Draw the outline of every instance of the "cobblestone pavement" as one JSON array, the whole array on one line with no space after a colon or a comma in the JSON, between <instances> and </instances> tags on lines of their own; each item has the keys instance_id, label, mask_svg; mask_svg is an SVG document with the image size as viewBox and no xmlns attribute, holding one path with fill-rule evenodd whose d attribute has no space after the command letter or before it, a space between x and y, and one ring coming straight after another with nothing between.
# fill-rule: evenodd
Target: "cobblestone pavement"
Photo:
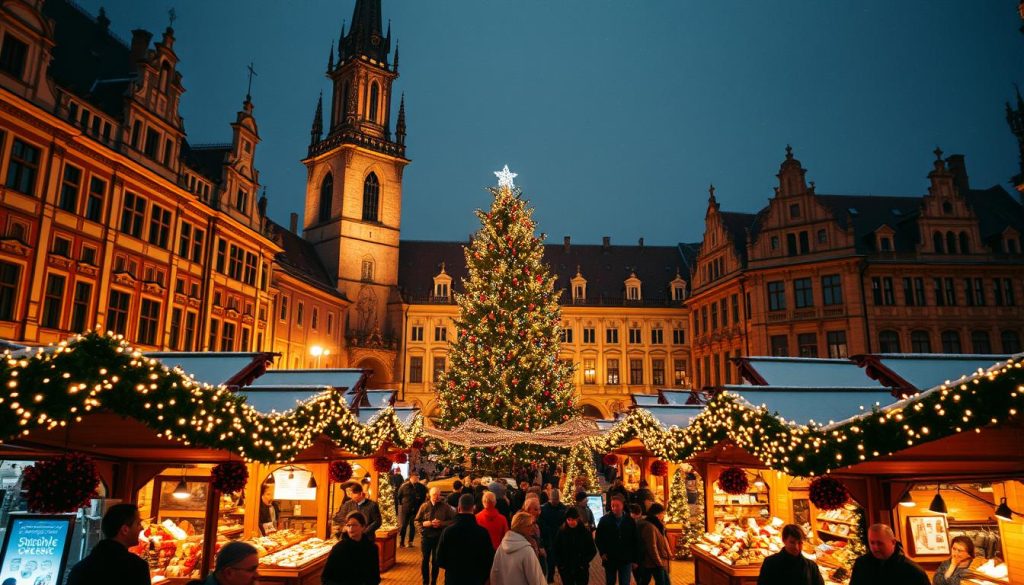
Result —
<instances>
[{"instance_id":1,"label":"cobblestone pavement","mask_svg":"<svg viewBox=\"0 0 1024 585\"><path fill-rule=\"evenodd\" d=\"M421 555L418 542L413 548L398 548L397 565L382 575L382 585L421 585L420 567ZM694 585L694 574L693 563L689 561L672 561L671 577L672 585ZM605 585L604 572L597 557L591 566L590 585ZM438 581L443 584L443 572ZM560 580L556 578L556 584L560 584Z\"/></svg>"}]
</instances>

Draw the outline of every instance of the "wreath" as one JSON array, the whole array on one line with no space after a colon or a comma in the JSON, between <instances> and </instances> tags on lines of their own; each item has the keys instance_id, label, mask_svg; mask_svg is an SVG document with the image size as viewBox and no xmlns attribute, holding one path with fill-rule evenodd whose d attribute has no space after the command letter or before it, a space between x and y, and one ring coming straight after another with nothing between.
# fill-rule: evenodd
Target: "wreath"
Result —
<instances>
[{"instance_id":1,"label":"wreath","mask_svg":"<svg viewBox=\"0 0 1024 585\"><path fill-rule=\"evenodd\" d=\"M849 499L849 493L846 487L839 481L829 476L823 476L815 479L810 483L809 490L809 499L815 506L822 510L831 510L839 508L845 504Z\"/></svg>"},{"instance_id":2,"label":"wreath","mask_svg":"<svg viewBox=\"0 0 1024 585\"><path fill-rule=\"evenodd\" d=\"M329 464L329 476L331 481L337 483L343 483L351 479L353 472L352 466L347 461L334 461Z\"/></svg>"},{"instance_id":3,"label":"wreath","mask_svg":"<svg viewBox=\"0 0 1024 585\"><path fill-rule=\"evenodd\" d=\"M651 465L651 475L658 477L662 477L667 476L669 470L668 465L665 461L661 460L655 460Z\"/></svg>"},{"instance_id":4,"label":"wreath","mask_svg":"<svg viewBox=\"0 0 1024 585\"><path fill-rule=\"evenodd\" d=\"M66 453L52 459L38 462L23 471L23 487L27 492L28 509L35 513L54 514L72 512L88 504L89 500L97 496L96 489L100 480L94 461L86 455L75 453Z\"/></svg>"},{"instance_id":5,"label":"wreath","mask_svg":"<svg viewBox=\"0 0 1024 585\"><path fill-rule=\"evenodd\" d=\"M607 466L615 466L618 462L618 458L614 453L609 453L603 456L603 463Z\"/></svg>"},{"instance_id":6,"label":"wreath","mask_svg":"<svg viewBox=\"0 0 1024 585\"><path fill-rule=\"evenodd\" d=\"M743 494L747 492L749 488L749 480L745 470L739 467L734 466L723 470L719 477L718 483L722 490L729 494Z\"/></svg>"},{"instance_id":7,"label":"wreath","mask_svg":"<svg viewBox=\"0 0 1024 585\"><path fill-rule=\"evenodd\" d=\"M237 461L230 461L216 465L211 471L212 483L212 487L216 490L222 493L233 493L242 490L245 486L248 479L248 469L244 463Z\"/></svg>"},{"instance_id":8,"label":"wreath","mask_svg":"<svg viewBox=\"0 0 1024 585\"><path fill-rule=\"evenodd\" d=\"M391 459L383 455L381 455L374 458L374 468L377 472L381 473L385 473L390 472L392 465Z\"/></svg>"}]
</instances>

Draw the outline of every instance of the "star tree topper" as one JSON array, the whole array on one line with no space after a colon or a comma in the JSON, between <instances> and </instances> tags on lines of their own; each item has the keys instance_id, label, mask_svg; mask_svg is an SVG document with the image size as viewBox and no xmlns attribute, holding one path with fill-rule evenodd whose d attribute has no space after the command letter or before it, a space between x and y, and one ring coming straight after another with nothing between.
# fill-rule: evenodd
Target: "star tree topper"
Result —
<instances>
[{"instance_id":1,"label":"star tree topper","mask_svg":"<svg viewBox=\"0 0 1024 585\"><path fill-rule=\"evenodd\" d=\"M513 180L517 175L517 173L512 173L509 169L508 165L504 165L503 169L494 173L498 179L498 183L499 187L506 187L510 189L514 188L514 184Z\"/></svg>"}]
</instances>

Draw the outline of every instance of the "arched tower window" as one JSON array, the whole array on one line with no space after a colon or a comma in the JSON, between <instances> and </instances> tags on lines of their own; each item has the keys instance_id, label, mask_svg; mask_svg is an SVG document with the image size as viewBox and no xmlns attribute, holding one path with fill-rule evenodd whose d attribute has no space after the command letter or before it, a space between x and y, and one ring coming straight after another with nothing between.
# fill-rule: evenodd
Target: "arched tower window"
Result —
<instances>
[{"instance_id":1,"label":"arched tower window","mask_svg":"<svg viewBox=\"0 0 1024 585\"><path fill-rule=\"evenodd\" d=\"M369 103L369 119L373 122L378 122L378 112L379 90L379 85L375 82L371 84Z\"/></svg>"},{"instance_id":2,"label":"arched tower window","mask_svg":"<svg viewBox=\"0 0 1024 585\"><path fill-rule=\"evenodd\" d=\"M956 244L957 245L956 235L951 231L946 233L946 248L948 254L957 254Z\"/></svg>"},{"instance_id":3,"label":"arched tower window","mask_svg":"<svg viewBox=\"0 0 1024 585\"><path fill-rule=\"evenodd\" d=\"M371 172L366 178L364 182L363 196L362 219L365 221L378 221L379 195L379 182L375 173Z\"/></svg>"},{"instance_id":4,"label":"arched tower window","mask_svg":"<svg viewBox=\"0 0 1024 585\"><path fill-rule=\"evenodd\" d=\"M942 235L940 232L936 231L933 235L933 241L934 251L939 254L944 253L944 243Z\"/></svg>"},{"instance_id":5,"label":"arched tower window","mask_svg":"<svg viewBox=\"0 0 1024 585\"><path fill-rule=\"evenodd\" d=\"M324 178L321 185L319 196L318 217L318 221L322 223L328 221L331 217L333 197L333 178L330 172Z\"/></svg>"},{"instance_id":6,"label":"arched tower window","mask_svg":"<svg viewBox=\"0 0 1024 585\"><path fill-rule=\"evenodd\" d=\"M969 241L966 232L960 232L959 236L960 254L968 254L970 246L969 245Z\"/></svg>"}]
</instances>

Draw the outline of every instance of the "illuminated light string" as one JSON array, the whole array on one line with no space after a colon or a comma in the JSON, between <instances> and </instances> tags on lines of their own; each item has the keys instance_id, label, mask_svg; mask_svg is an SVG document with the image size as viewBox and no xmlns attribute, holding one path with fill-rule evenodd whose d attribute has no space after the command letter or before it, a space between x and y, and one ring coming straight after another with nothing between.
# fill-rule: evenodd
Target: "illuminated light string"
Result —
<instances>
[{"instance_id":1,"label":"illuminated light string","mask_svg":"<svg viewBox=\"0 0 1024 585\"><path fill-rule=\"evenodd\" d=\"M342 449L357 455L369 455L387 444L405 449L422 431L422 417L418 414L407 426L400 421L391 406L381 411L368 425L360 424L355 414L349 410L342 391L330 390L318 395L285 412L260 413L229 388L196 382L179 368L169 368L129 346L121 336L90 332L22 357L5 351L0 368L0 441L26 436L35 430L51 430L81 421L84 414L100 409L137 420L153 429L159 435L182 443L236 452L248 461L275 463L289 461L323 434ZM30 400L23 399L20 388L32 388Z\"/></svg>"}]
</instances>

